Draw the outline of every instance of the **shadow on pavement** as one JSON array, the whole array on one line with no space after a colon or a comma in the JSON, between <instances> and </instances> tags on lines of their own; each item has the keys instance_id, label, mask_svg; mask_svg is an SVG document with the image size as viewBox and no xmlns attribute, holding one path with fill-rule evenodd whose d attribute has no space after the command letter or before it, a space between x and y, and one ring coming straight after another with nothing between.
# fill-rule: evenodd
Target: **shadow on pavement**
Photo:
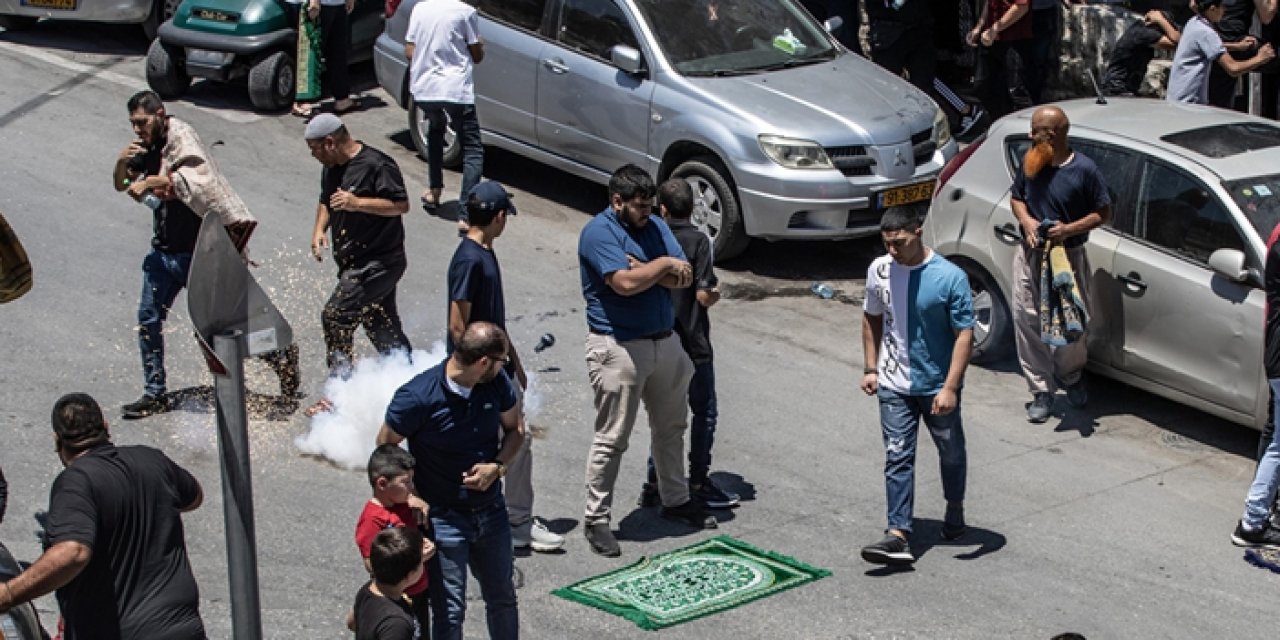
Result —
<instances>
[{"instance_id":1,"label":"shadow on pavement","mask_svg":"<svg viewBox=\"0 0 1280 640\"><path fill-rule=\"evenodd\" d=\"M911 547L918 560L937 547L953 547L967 550L952 557L962 560L973 560L1001 550L1007 543L1006 537L1001 533L980 527L969 526L965 533L957 540L947 540L942 537L942 522L938 520L914 518L915 532L911 539Z\"/></svg>"},{"instance_id":2,"label":"shadow on pavement","mask_svg":"<svg viewBox=\"0 0 1280 640\"><path fill-rule=\"evenodd\" d=\"M276 395L260 394L246 389L245 400L248 419L258 420L281 421L288 420L300 407L297 399ZM173 411L202 414L214 414L216 403L214 386L200 385L169 392L168 398Z\"/></svg>"},{"instance_id":3,"label":"shadow on pavement","mask_svg":"<svg viewBox=\"0 0 1280 640\"><path fill-rule=\"evenodd\" d=\"M29 30L17 31L0 31L0 40L30 46L73 53L131 55L145 56L149 45L140 25L126 24L110 24L70 21L42 20Z\"/></svg>"},{"instance_id":4,"label":"shadow on pavement","mask_svg":"<svg viewBox=\"0 0 1280 640\"><path fill-rule=\"evenodd\" d=\"M753 501L757 499L757 494L755 486L740 475L736 473L720 471L709 473L709 477L717 487L726 492L738 494L741 501Z\"/></svg>"},{"instance_id":5,"label":"shadow on pavement","mask_svg":"<svg viewBox=\"0 0 1280 640\"><path fill-rule=\"evenodd\" d=\"M864 280L869 265L877 257L884 254L883 246L878 236L844 241L769 241L754 239L742 255L717 265L717 269L728 272L768 278L799 281Z\"/></svg>"},{"instance_id":6,"label":"shadow on pavement","mask_svg":"<svg viewBox=\"0 0 1280 640\"><path fill-rule=\"evenodd\" d=\"M659 508L635 508L617 523L618 539L636 542L649 542L660 539L685 537L707 531L663 518L659 515ZM731 510L708 510L707 513L715 517L718 523L730 522L736 518Z\"/></svg>"}]
</instances>

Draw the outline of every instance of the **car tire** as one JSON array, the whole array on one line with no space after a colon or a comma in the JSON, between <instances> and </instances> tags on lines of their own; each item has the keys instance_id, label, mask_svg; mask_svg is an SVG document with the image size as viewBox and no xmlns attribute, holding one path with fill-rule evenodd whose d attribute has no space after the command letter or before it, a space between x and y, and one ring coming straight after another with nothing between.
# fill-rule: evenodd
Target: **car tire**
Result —
<instances>
[{"instance_id":1,"label":"car tire","mask_svg":"<svg viewBox=\"0 0 1280 640\"><path fill-rule=\"evenodd\" d=\"M699 156L681 163L671 172L671 177L685 179L693 189L695 202L692 222L712 239L715 261L720 262L740 255L746 248L750 240L745 231L738 198L730 174L721 162L715 156Z\"/></svg>"},{"instance_id":2,"label":"car tire","mask_svg":"<svg viewBox=\"0 0 1280 640\"><path fill-rule=\"evenodd\" d=\"M180 49L164 45L159 39L151 41L147 54L145 74L149 87L164 99L173 99L182 95L190 87L191 79L186 72L180 56Z\"/></svg>"},{"instance_id":3,"label":"car tire","mask_svg":"<svg viewBox=\"0 0 1280 640\"><path fill-rule=\"evenodd\" d=\"M154 0L152 9L146 20L141 23L141 27L144 35L148 42L155 40L157 35L159 26L172 17L181 1L179 0Z\"/></svg>"},{"instance_id":4,"label":"car tire","mask_svg":"<svg viewBox=\"0 0 1280 640\"><path fill-rule=\"evenodd\" d=\"M427 122L423 119L421 111L415 102L410 97L408 108L408 127L414 147L423 161L427 161L428 157L427 144ZM461 143L451 125L445 131L445 145L442 158L442 164L445 168L454 169L460 169L462 165L462 152Z\"/></svg>"},{"instance_id":5,"label":"car tire","mask_svg":"<svg viewBox=\"0 0 1280 640\"><path fill-rule=\"evenodd\" d=\"M16 32L30 29L36 25L38 18L29 16L5 15L0 15L0 27L2 27L7 31Z\"/></svg>"},{"instance_id":6,"label":"car tire","mask_svg":"<svg viewBox=\"0 0 1280 640\"><path fill-rule=\"evenodd\" d=\"M1009 354L1013 345L1013 322L1010 307L990 274L980 266L970 260L951 256L950 260L962 269L968 278L973 299L975 322L971 362L978 364L992 364L1000 361Z\"/></svg>"},{"instance_id":7,"label":"car tire","mask_svg":"<svg viewBox=\"0 0 1280 640\"><path fill-rule=\"evenodd\" d=\"M292 57L284 52L274 52L251 67L248 78L248 88L250 101L256 109L264 111L279 111L291 105L296 94L296 86L295 65Z\"/></svg>"}]
</instances>

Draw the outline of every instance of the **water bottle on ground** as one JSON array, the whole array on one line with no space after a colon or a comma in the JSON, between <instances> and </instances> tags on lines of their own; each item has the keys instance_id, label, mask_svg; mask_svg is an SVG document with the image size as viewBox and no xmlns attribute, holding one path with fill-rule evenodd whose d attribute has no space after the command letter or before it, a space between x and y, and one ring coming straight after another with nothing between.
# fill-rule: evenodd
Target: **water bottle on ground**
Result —
<instances>
[{"instance_id":1,"label":"water bottle on ground","mask_svg":"<svg viewBox=\"0 0 1280 640\"><path fill-rule=\"evenodd\" d=\"M835 293L834 289L829 284L820 282L814 282L810 289L813 294L823 299L829 300L833 298Z\"/></svg>"}]
</instances>

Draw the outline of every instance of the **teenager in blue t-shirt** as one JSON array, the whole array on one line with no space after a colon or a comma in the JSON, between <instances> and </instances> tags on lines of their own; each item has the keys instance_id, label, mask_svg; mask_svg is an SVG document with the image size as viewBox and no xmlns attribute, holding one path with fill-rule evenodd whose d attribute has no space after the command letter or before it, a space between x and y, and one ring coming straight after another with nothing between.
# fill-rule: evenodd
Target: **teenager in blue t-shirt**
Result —
<instances>
[{"instance_id":1,"label":"teenager in blue t-shirt","mask_svg":"<svg viewBox=\"0 0 1280 640\"><path fill-rule=\"evenodd\" d=\"M469 194L465 203L469 224L468 231L459 243L448 268L448 330L446 336L447 351L451 353L469 324L478 321L492 322L505 331L505 304L501 274L493 243L503 232L508 219L517 212L507 191L497 182L485 181L476 186ZM512 461L504 488L515 547L542 552L553 552L563 547L564 539L533 517L532 457L529 451L532 439L527 438L523 447ZM529 384L515 346L509 345L508 355L510 360L504 368L521 393Z\"/></svg>"},{"instance_id":2,"label":"teenager in blue t-shirt","mask_svg":"<svg viewBox=\"0 0 1280 640\"><path fill-rule=\"evenodd\" d=\"M863 559L878 564L910 564L916 560L907 541L913 530L914 468L919 423L923 419L938 449L946 510L942 535L949 540L959 538L965 531L963 511L967 469L967 458L959 406L963 376L970 360L974 321L970 285L963 271L921 243L921 218L910 208L894 208L885 213L881 223L881 235L889 254L873 261L868 270L863 321L864 373L861 390L878 398L886 457L885 467L888 525L884 539L861 550Z\"/></svg>"}]
</instances>

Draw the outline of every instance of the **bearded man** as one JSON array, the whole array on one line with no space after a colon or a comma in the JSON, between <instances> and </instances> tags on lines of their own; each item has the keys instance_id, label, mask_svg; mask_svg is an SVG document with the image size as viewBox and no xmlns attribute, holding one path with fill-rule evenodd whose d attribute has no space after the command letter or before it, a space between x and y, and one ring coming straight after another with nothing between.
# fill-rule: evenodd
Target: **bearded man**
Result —
<instances>
[{"instance_id":1,"label":"bearded man","mask_svg":"<svg viewBox=\"0 0 1280 640\"><path fill-rule=\"evenodd\" d=\"M1014 255L1013 316L1019 363L1033 398L1027 409L1028 421L1043 424L1052 412L1054 393L1060 387L1066 391L1068 402L1075 407L1083 407L1088 399L1082 376L1087 359L1087 336L1062 346L1052 347L1041 340L1040 301L1041 268L1046 241L1064 246L1076 281L1079 295L1087 310L1090 272L1085 245L1090 231L1111 218L1111 199L1102 174L1092 160L1070 148L1068 139L1069 121L1064 112L1056 106L1044 106L1035 111L1031 120L1032 147L1026 153L1021 171L1016 175L1011 192L1011 204L1024 241Z\"/></svg>"}]
</instances>

